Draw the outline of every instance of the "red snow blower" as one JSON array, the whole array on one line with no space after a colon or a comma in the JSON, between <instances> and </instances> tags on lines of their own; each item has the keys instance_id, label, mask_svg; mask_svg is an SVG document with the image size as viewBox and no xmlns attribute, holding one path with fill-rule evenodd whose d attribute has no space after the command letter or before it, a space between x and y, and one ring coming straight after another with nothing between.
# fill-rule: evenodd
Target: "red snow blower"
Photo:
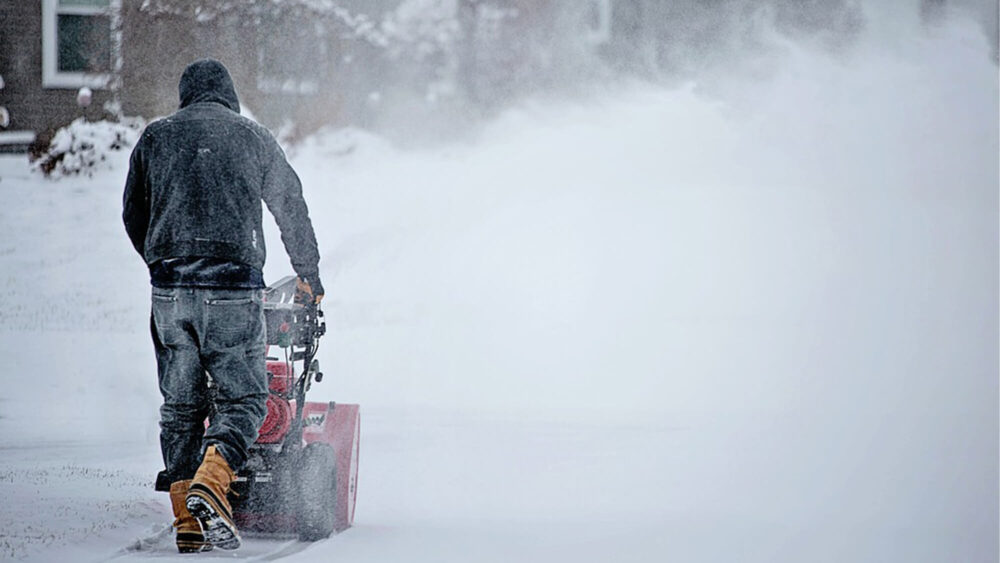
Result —
<instances>
[{"instance_id":1,"label":"red snow blower","mask_svg":"<svg viewBox=\"0 0 1000 563\"><path fill-rule=\"evenodd\" d=\"M353 522L357 482L360 430L359 406L355 404L305 402L305 396L312 384L322 382L323 375L315 358L320 339L326 329L322 312L318 306L295 303L296 278L290 275L266 289L264 303L268 351L266 362L270 392L267 402L267 414L245 465L237 474L230 496L234 518L242 534L271 536L295 536L304 541L315 541L350 527ZM162 471L156 482L157 490L169 491L169 477ZM270 356L275 346L283 357Z\"/></svg>"}]
</instances>

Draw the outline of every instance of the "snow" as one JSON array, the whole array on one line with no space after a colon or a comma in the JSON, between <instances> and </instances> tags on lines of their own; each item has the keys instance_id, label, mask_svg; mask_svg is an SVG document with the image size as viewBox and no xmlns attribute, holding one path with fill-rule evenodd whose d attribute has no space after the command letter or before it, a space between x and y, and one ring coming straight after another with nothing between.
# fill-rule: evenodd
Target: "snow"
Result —
<instances>
[{"instance_id":1,"label":"snow","mask_svg":"<svg viewBox=\"0 0 1000 563\"><path fill-rule=\"evenodd\" d=\"M96 168L114 169L113 163L121 159L114 153L129 152L138 139L144 124L141 120L128 120L121 122L98 121L90 122L80 117L67 126L59 129L52 138L47 152L33 164L36 168L56 177L80 174L92 174ZM84 94L85 87L78 97L78 101L86 96L88 106L90 94Z\"/></svg>"},{"instance_id":2,"label":"snow","mask_svg":"<svg viewBox=\"0 0 1000 563\"><path fill-rule=\"evenodd\" d=\"M238 552L214 552L186 558L330 561L998 561L998 270L998 75L973 24L956 21L921 39L869 45L835 56L791 48L769 80L731 79L670 89L632 85L587 101L529 103L498 117L464 143L404 150L364 131L326 131L289 152L303 181L321 248L329 332L319 355L326 377L312 397L362 404L361 468L355 527L319 544L254 539ZM155 537L171 519L167 495L151 491L159 462L155 371L148 334L148 280L119 223L127 152L106 169L53 182L39 177L20 157L0 156L0 374L0 557L27 561L171 558L169 537L140 553L126 550L139 538ZM272 223L266 280L291 272Z\"/></svg>"}]
</instances>

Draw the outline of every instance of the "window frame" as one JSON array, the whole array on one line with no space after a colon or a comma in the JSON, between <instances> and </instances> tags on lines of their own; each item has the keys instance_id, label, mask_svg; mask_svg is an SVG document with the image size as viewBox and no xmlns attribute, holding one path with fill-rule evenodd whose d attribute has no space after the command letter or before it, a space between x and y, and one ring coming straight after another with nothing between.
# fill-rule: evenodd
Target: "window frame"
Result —
<instances>
[{"instance_id":1,"label":"window frame","mask_svg":"<svg viewBox=\"0 0 1000 563\"><path fill-rule=\"evenodd\" d=\"M121 0L109 0L108 8L81 6L58 7L58 0L42 0L42 88L51 88L74 89L84 87L103 90L110 89L115 75L120 69L121 35L120 30ZM92 16L105 15L110 17L110 25L108 30L111 40L111 71L103 73L92 73L73 71L59 71L58 66L58 16L61 14Z\"/></svg>"}]
</instances>

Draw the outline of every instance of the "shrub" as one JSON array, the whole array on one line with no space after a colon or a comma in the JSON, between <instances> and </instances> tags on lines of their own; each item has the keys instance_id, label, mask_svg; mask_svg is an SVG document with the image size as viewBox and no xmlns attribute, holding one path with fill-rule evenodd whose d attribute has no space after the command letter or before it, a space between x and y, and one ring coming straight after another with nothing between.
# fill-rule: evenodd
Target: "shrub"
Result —
<instances>
[{"instance_id":1,"label":"shrub","mask_svg":"<svg viewBox=\"0 0 1000 563\"><path fill-rule=\"evenodd\" d=\"M100 168L111 168L114 153L131 148L137 140L145 124L140 118L126 119L120 122L99 121L90 123L83 118L79 118L57 131L47 149L33 163L33 169L51 177L69 176L83 174L91 175Z\"/></svg>"}]
</instances>

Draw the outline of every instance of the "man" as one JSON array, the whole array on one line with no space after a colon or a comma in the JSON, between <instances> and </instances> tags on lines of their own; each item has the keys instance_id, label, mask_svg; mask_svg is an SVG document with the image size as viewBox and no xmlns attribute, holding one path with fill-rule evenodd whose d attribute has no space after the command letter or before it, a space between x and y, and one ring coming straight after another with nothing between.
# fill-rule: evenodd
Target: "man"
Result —
<instances>
[{"instance_id":1,"label":"man","mask_svg":"<svg viewBox=\"0 0 1000 563\"><path fill-rule=\"evenodd\" d=\"M261 225L263 200L275 218L299 282L300 297L318 303L324 294L318 275L318 249L299 180L273 137L261 126L239 115L239 104L230 75L221 62L205 58L190 64L179 82L180 107L173 115L148 125L134 149L124 192L123 217L130 240L149 267L152 287L151 331L158 367L159 387L164 400L161 410L161 449L168 477L180 552L238 548L241 543L226 496L266 414L265 340L262 301L265 250ZM212 412L207 430L203 423Z\"/></svg>"}]
</instances>

